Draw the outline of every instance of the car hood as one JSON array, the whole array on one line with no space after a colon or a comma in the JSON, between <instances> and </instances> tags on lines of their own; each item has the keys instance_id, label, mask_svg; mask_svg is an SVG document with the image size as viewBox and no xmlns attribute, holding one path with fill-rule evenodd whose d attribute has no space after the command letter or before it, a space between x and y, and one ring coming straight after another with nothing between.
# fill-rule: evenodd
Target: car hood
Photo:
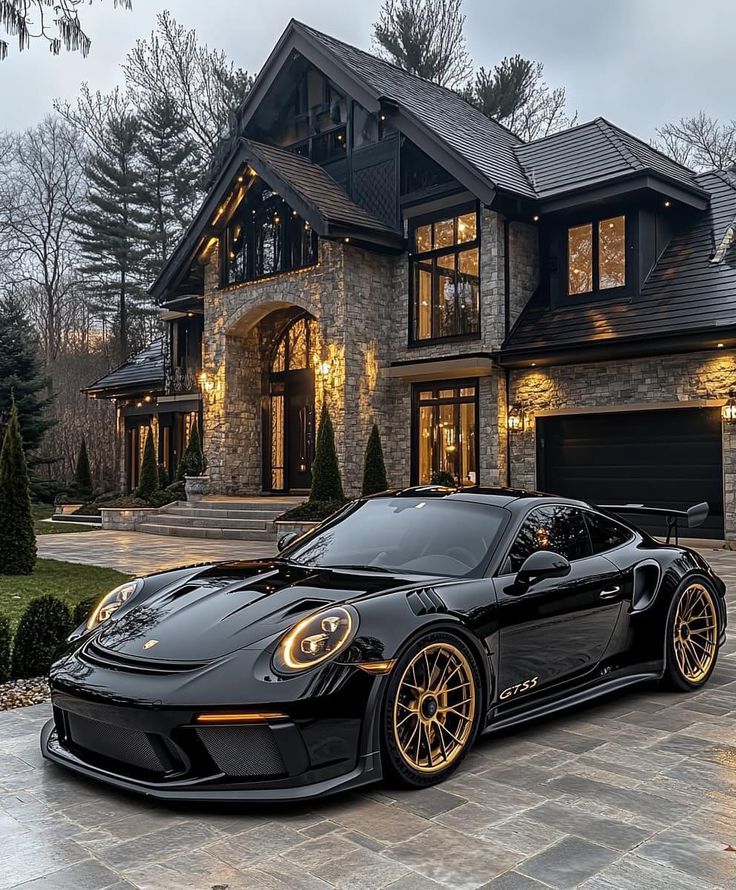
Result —
<instances>
[{"instance_id":1,"label":"car hood","mask_svg":"<svg viewBox=\"0 0 736 890\"><path fill-rule=\"evenodd\" d=\"M242 648L250 647L290 627L305 614L330 604L406 586L426 583L426 576L388 574L380 572L307 567L279 561L223 563L207 567L146 597L145 587L113 617L101 626L94 640L96 645L124 656L144 659L148 662L208 662Z\"/></svg>"}]
</instances>

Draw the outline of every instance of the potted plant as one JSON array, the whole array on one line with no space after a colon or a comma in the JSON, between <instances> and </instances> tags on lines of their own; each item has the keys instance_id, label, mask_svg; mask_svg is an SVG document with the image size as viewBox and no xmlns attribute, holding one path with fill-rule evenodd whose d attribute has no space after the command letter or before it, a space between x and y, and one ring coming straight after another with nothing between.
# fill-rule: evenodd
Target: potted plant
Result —
<instances>
[{"instance_id":1,"label":"potted plant","mask_svg":"<svg viewBox=\"0 0 736 890\"><path fill-rule=\"evenodd\" d=\"M186 497L188 501L196 502L201 500L209 493L210 485L210 477L206 474L207 462L201 445L201 441L197 424L193 424L188 444L180 462L177 473L177 480L184 480Z\"/></svg>"}]
</instances>

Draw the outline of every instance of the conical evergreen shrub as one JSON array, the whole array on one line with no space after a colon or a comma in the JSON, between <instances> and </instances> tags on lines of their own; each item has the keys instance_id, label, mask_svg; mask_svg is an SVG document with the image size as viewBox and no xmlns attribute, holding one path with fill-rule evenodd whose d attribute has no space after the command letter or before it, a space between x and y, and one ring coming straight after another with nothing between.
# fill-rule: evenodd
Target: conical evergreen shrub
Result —
<instances>
[{"instance_id":1,"label":"conical evergreen shrub","mask_svg":"<svg viewBox=\"0 0 736 890\"><path fill-rule=\"evenodd\" d=\"M362 492L364 496L385 491L388 487L381 441L377 424L374 422L369 438L365 454L365 459Z\"/></svg>"},{"instance_id":2,"label":"conical evergreen shrub","mask_svg":"<svg viewBox=\"0 0 736 890\"><path fill-rule=\"evenodd\" d=\"M51 664L63 645L72 628L72 620L70 612L65 603L56 597L47 594L32 601L21 618L14 640L11 671L11 676L16 679L40 676L47 674Z\"/></svg>"},{"instance_id":3,"label":"conical evergreen shrub","mask_svg":"<svg viewBox=\"0 0 736 890\"><path fill-rule=\"evenodd\" d=\"M93 484L89 459L85 439L82 438L76 464L74 483L74 492L86 500L90 499L93 493Z\"/></svg>"},{"instance_id":4,"label":"conical evergreen shrub","mask_svg":"<svg viewBox=\"0 0 736 890\"><path fill-rule=\"evenodd\" d=\"M185 476L200 476L206 474L207 462L202 447L201 440L197 423L194 423L191 430L189 441L177 468L176 481L183 481Z\"/></svg>"},{"instance_id":5,"label":"conical evergreen shrub","mask_svg":"<svg viewBox=\"0 0 736 890\"><path fill-rule=\"evenodd\" d=\"M315 457L312 468L312 484L309 500L326 502L345 501L335 445L334 430L326 403L323 401L316 444Z\"/></svg>"},{"instance_id":6,"label":"conical evergreen shrub","mask_svg":"<svg viewBox=\"0 0 736 890\"><path fill-rule=\"evenodd\" d=\"M145 500L152 496L159 488L159 483L158 466L155 449L152 429L149 428L146 439L141 467L141 473L138 487L135 493L137 497Z\"/></svg>"},{"instance_id":7,"label":"conical evergreen shrub","mask_svg":"<svg viewBox=\"0 0 736 890\"><path fill-rule=\"evenodd\" d=\"M0 683L6 682L10 676L11 646L11 631L9 619L4 616L0 618Z\"/></svg>"},{"instance_id":8,"label":"conical evergreen shrub","mask_svg":"<svg viewBox=\"0 0 736 890\"><path fill-rule=\"evenodd\" d=\"M0 538L0 574L11 575L27 575L32 573L36 559L36 542L30 501L28 471L23 449L16 405L13 401L0 455L0 520L4 526Z\"/></svg>"}]
</instances>

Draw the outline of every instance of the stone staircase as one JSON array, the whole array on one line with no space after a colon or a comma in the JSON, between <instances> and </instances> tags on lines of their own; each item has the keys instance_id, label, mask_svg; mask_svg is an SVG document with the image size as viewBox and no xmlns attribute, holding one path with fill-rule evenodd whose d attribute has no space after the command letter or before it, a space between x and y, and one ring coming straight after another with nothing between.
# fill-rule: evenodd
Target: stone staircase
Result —
<instances>
[{"instance_id":1,"label":"stone staircase","mask_svg":"<svg viewBox=\"0 0 736 890\"><path fill-rule=\"evenodd\" d=\"M138 531L151 534L197 538L242 540L249 541L275 541L278 535L273 521L284 512L302 502L303 498L293 497L257 497L247 498L225 497L208 497L199 502L179 501L164 507L147 522L138 526Z\"/></svg>"}]
</instances>

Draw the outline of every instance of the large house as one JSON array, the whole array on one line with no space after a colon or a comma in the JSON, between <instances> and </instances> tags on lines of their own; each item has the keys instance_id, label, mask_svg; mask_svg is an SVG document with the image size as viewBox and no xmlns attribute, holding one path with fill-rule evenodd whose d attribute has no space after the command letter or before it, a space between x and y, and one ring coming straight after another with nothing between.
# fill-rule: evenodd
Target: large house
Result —
<instances>
[{"instance_id":1,"label":"large house","mask_svg":"<svg viewBox=\"0 0 736 890\"><path fill-rule=\"evenodd\" d=\"M116 399L125 487L136 485L144 430L155 427L161 461L173 471L193 422L200 416L213 488L223 494L301 492L309 489L317 410L326 398L333 420L346 489L357 493L370 426L379 423L391 485L423 483L448 472L462 485L535 487L599 502L711 503L711 516L700 533L716 539L736 534L736 403L729 401L736 376L736 177L722 172L696 174L602 118L527 144L453 93L293 20L271 53L241 108L206 199L151 291L163 308L169 336L90 387L90 395Z\"/></svg>"}]
</instances>

